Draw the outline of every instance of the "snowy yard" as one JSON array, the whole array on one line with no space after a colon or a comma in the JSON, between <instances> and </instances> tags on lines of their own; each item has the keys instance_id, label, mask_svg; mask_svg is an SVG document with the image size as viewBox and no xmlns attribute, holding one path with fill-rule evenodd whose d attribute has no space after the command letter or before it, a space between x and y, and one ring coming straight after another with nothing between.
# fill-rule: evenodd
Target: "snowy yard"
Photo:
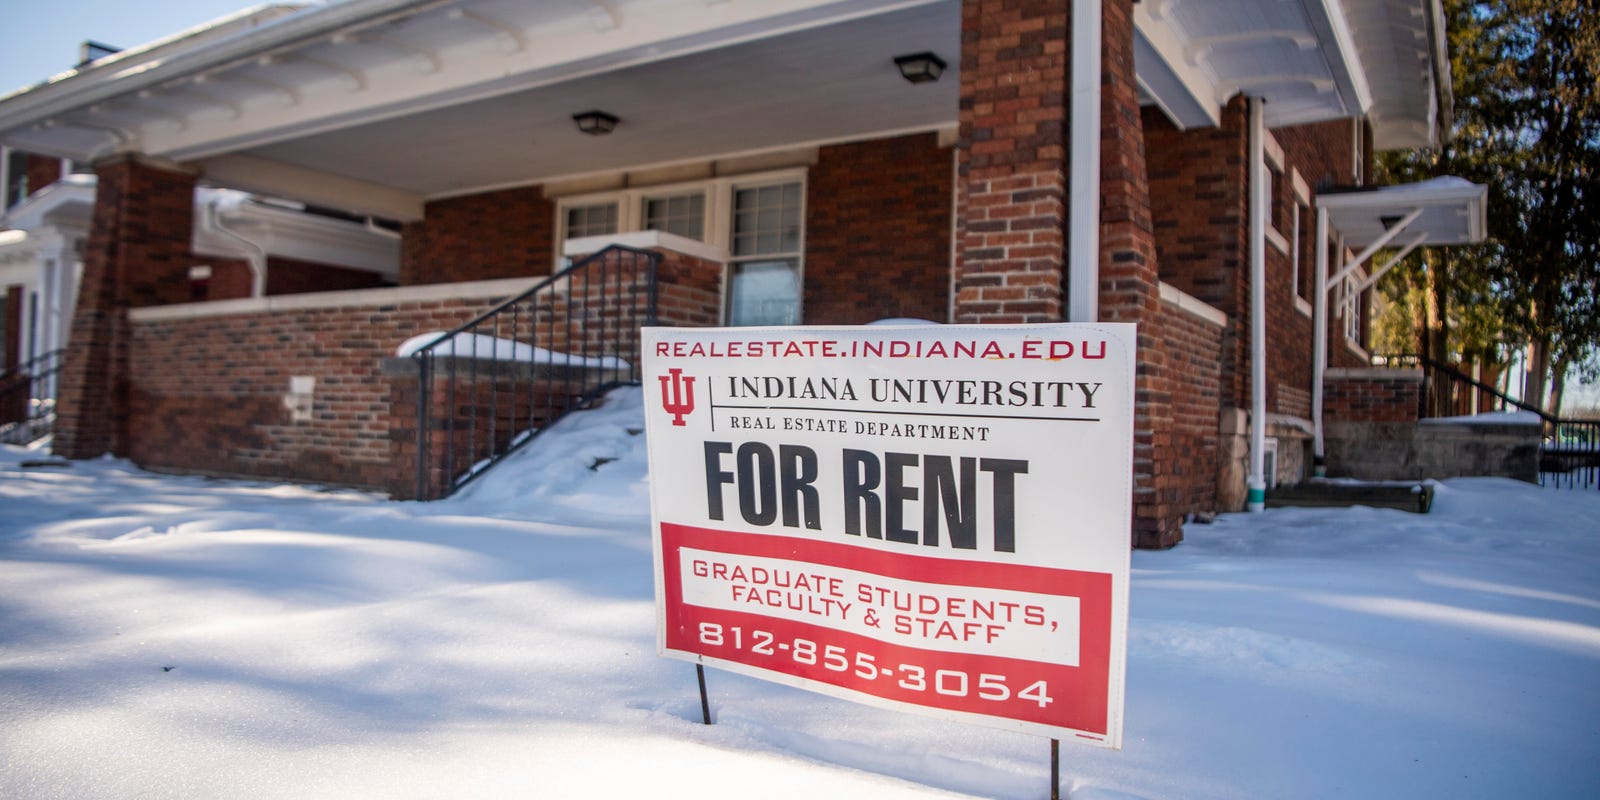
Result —
<instances>
[{"instance_id":1,"label":"snowy yard","mask_svg":"<svg viewBox=\"0 0 1600 800\"><path fill-rule=\"evenodd\" d=\"M34 454L8 447L0 453L0 798L251 797L670 797L751 798L1048 797L1048 740L874 709L708 669L715 726L701 726L692 666L656 656L648 507L638 394L627 394L600 411L582 413L451 501L399 504L361 493L152 475L111 460L23 470ZM1134 553L1125 744L1121 752L1063 744L1063 795L1080 800L1147 798L1600 798L1600 495L1477 478L1441 483L1431 515L1372 509L1288 509L1191 526L1175 551Z\"/></svg>"}]
</instances>

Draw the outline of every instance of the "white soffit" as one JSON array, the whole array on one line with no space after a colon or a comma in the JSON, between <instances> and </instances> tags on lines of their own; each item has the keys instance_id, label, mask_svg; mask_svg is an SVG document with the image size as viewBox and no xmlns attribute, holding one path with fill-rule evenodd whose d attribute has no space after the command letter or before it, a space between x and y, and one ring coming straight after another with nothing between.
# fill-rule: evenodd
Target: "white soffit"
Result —
<instances>
[{"instance_id":1,"label":"white soffit","mask_svg":"<svg viewBox=\"0 0 1600 800\"><path fill-rule=\"evenodd\" d=\"M304 10L223 35L209 26L163 46L162 57L111 69L100 65L0 99L0 139L23 150L86 160L121 151L136 151L182 161L229 153L373 122L436 110L543 86L898 10L933 4L949 9L949 46L940 48L952 65L957 64L959 4L946 0L766 0L758 3L693 0L347 0ZM806 60L783 65L769 77L800 81L806 72L828 66L819 52ZM669 86L675 92L708 91L708 87L680 83ZM818 92L848 90L850 86L817 86ZM900 54L884 42L884 61Z\"/></svg>"},{"instance_id":2,"label":"white soffit","mask_svg":"<svg viewBox=\"0 0 1600 800\"><path fill-rule=\"evenodd\" d=\"M1142 102L1158 106L1181 128L1216 125L1221 107L1235 94L1263 97L1267 125L1272 128L1371 115L1379 148L1426 144L1438 124L1435 88L1442 48L1438 47L1437 0L1145 0L1134 5L1135 55Z\"/></svg>"},{"instance_id":3,"label":"white soffit","mask_svg":"<svg viewBox=\"0 0 1600 800\"><path fill-rule=\"evenodd\" d=\"M1397 245L1421 237L1421 245L1460 245L1481 243L1486 235L1487 187L1458 177L1444 176L1420 182L1340 192L1322 192L1315 199L1317 207L1327 209L1331 226L1344 236L1347 245L1364 248L1384 235L1389 225L1415 212L1421 212L1395 240Z\"/></svg>"}]
</instances>

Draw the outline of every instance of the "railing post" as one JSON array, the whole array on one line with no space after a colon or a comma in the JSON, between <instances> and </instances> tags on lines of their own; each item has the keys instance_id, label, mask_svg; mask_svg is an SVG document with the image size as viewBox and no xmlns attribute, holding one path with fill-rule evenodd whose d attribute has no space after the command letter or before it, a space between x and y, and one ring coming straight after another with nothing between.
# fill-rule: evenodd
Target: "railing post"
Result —
<instances>
[{"instance_id":1,"label":"railing post","mask_svg":"<svg viewBox=\"0 0 1600 800\"><path fill-rule=\"evenodd\" d=\"M427 478L430 460L429 455L430 444L429 437L429 410L431 402L431 351L421 350L414 355L417 365L417 423L416 440L417 444L416 461L416 500L430 500L427 489Z\"/></svg>"}]
</instances>

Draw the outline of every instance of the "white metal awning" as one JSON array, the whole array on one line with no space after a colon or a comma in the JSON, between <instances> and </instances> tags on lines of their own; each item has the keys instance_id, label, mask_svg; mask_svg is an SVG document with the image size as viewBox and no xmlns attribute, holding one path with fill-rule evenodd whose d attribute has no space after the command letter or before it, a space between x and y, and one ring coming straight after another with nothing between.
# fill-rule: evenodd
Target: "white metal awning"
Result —
<instances>
[{"instance_id":1,"label":"white metal awning","mask_svg":"<svg viewBox=\"0 0 1600 800\"><path fill-rule=\"evenodd\" d=\"M1396 222L1417 211L1421 213L1405 227L1408 233L1427 235L1426 244L1451 245L1479 243L1485 238L1487 187L1458 177L1443 176L1415 183L1358 189L1352 191L1320 193L1316 199L1316 206L1329 209L1329 221L1351 246L1365 247L1384 236Z\"/></svg>"},{"instance_id":2,"label":"white metal awning","mask_svg":"<svg viewBox=\"0 0 1600 800\"><path fill-rule=\"evenodd\" d=\"M1341 267L1330 279L1330 285L1338 285L1383 247L1399 247L1400 251L1381 266L1371 270L1360 288L1368 287L1416 247L1482 243L1486 235L1487 187L1458 177L1442 176L1421 182L1342 192L1319 194L1315 201L1318 208L1326 210L1330 227L1341 235L1348 246L1362 248L1361 252Z\"/></svg>"}]
</instances>

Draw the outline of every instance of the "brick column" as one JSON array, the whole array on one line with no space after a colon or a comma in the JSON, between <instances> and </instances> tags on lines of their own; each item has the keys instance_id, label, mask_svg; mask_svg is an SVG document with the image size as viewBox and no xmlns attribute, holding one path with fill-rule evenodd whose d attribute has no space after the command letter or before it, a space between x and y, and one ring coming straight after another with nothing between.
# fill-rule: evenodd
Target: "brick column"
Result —
<instances>
[{"instance_id":1,"label":"brick column","mask_svg":"<svg viewBox=\"0 0 1600 800\"><path fill-rule=\"evenodd\" d=\"M1102 110L1100 204L1100 315L1103 320L1138 324L1138 372L1136 383L1134 466L1134 546L1149 548L1167 548L1181 541L1182 486L1176 474L1180 455L1175 433L1174 395L1182 388L1167 359L1169 328L1162 316L1141 114L1138 104L1133 51L1132 0L1103 0Z\"/></svg>"},{"instance_id":2,"label":"brick column","mask_svg":"<svg viewBox=\"0 0 1600 800\"><path fill-rule=\"evenodd\" d=\"M108 452L124 456L128 451L129 380L127 309L188 301L188 269L191 259L194 175L153 165L133 154L99 165L95 207L69 346L61 375L54 451L67 458L90 458Z\"/></svg>"},{"instance_id":3,"label":"brick column","mask_svg":"<svg viewBox=\"0 0 1600 800\"><path fill-rule=\"evenodd\" d=\"M1067 173L1069 4L1053 0L963 0L958 162L956 185L956 321L964 323L1060 322L1064 315L1065 225L1067 213Z\"/></svg>"}]
</instances>

